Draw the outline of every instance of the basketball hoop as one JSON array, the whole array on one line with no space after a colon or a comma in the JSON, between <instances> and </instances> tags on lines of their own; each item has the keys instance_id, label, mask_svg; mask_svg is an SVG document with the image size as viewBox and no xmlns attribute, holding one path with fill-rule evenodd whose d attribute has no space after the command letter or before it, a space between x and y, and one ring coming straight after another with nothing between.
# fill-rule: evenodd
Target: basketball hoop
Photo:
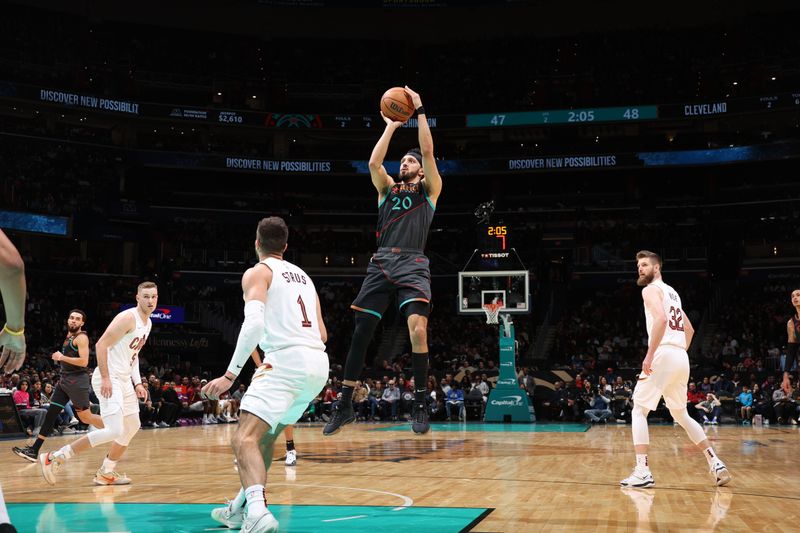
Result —
<instances>
[{"instance_id":1,"label":"basketball hoop","mask_svg":"<svg viewBox=\"0 0 800 533\"><path fill-rule=\"evenodd\" d=\"M489 303L482 306L484 311L486 315L486 324L498 324L498 320L499 312L504 306L503 302L501 301L495 303Z\"/></svg>"}]
</instances>

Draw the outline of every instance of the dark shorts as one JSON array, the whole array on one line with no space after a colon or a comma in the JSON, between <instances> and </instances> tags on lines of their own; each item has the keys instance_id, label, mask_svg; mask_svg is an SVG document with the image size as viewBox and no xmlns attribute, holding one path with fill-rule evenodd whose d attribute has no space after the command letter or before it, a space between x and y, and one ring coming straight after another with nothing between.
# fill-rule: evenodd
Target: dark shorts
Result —
<instances>
[{"instance_id":1,"label":"dark shorts","mask_svg":"<svg viewBox=\"0 0 800 533\"><path fill-rule=\"evenodd\" d=\"M381 247L371 258L366 277L359 293L350 307L355 310L369 313L381 318L394 294L401 310L406 304L413 302L423 302L427 311L421 314L428 316L431 298L431 281L429 260L421 251L416 253L410 250L397 253Z\"/></svg>"},{"instance_id":2,"label":"dark shorts","mask_svg":"<svg viewBox=\"0 0 800 533\"><path fill-rule=\"evenodd\" d=\"M71 373L63 374L51 398L51 402L63 406L70 400L72 400L75 410L83 410L90 407L90 397L91 384L89 375L84 372L79 373Z\"/></svg>"}]
</instances>

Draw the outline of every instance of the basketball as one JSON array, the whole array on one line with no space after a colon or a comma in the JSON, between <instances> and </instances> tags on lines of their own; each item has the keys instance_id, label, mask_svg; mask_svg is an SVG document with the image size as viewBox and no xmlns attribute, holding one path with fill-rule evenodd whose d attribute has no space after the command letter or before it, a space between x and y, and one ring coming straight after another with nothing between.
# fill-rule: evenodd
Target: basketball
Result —
<instances>
[{"instance_id":1,"label":"basketball","mask_svg":"<svg viewBox=\"0 0 800 533\"><path fill-rule=\"evenodd\" d=\"M380 108L384 115L391 120L405 122L411 117L414 112L413 104L411 99L405 92L403 88L399 87L394 87L387 90L382 96L380 102Z\"/></svg>"}]
</instances>

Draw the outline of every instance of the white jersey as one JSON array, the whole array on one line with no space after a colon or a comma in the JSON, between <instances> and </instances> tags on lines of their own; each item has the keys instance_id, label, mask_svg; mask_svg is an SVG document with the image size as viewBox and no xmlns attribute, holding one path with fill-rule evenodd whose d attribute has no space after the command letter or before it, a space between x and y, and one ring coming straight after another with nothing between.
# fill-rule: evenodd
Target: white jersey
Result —
<instances>
[{"instance_id":1,"label":"white jersey","mask_svg":"<svg viewBox=\"0 0 800 533\"><path fill-rule=\"evenodd\" d=\"M317 294L313 281L301 268L285 260L269 257L261 262L272 270L273 276L267 295L265 310L265 332L260 345L265 354L298 346L324 351L325 346L321 339L317 309Z\"/></svg>"},{"instance_id":2,"label":"white jersey","mask_svg":"<svg viewBox=\"0 0 800 533\"><path fill-rule=\"evenodd\" d=\"M128 333L118 342L108 349L108 365L109 375L113 376L126 380L130 380L133 366L138 364L138 354L144 345L150 333L152 324L150 317L145 323L141 318L135 307L126 310L121 313L131 313L135 318L135 328Z\"/></svg>"},{"instance_id":3,"label":"white jersey","mask_svg":"<svg viewBox=\"0 0 800 533\"><path fill-rule=\"evenodd\" d=\"M667 322L665 333L659 345L671 345L686 350L686 337L684 329L684 320L681 300L677 292L670 286L660 280L656 280L649 284L659 288L663 294L662 303ZM652 315L645 306L646 327L649 339L651 338L654 319Z\"/></svg>"}]
</instances>

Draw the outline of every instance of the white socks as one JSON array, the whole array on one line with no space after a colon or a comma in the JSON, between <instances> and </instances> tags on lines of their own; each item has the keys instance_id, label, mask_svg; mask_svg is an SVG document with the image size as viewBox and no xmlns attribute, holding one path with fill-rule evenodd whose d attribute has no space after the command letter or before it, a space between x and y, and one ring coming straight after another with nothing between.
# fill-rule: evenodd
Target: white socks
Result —
<instances>
[{"instance_id":1,"label":"white socks","mask_svg":"<svg viewBox=\"0 0 800 533\"><path fill-rule=\"evenodd\" d=\"M636 469L644 471L649 471L649 466L648 461L647 454L636 454Z\"/></svg>"},{"instance_id":2,"label":"white socks","mask_svg":"<svg viewBox=\"0 0 800 533\"><path fill-rule=\"evenodd\" d=\"M107 455L104 459L102 466L102 471L106 473L114 471L116 467L117 463L117 461L113 461L108 458L108 456Z\"/></svg>"},{"instance_id":3,"label":"white socks","mask_svg":"<svg viewBox=\"0 0 800 533\"><path fill-rule=\"evenodd\" d=\"M265 497L264 485L252 485L245 490L245 494L247 505L246 511L248 516L256 517L265 514L267 511Z\"/></svg>"},{"instance_id":4,"label":"white socks","mask_svg":"<svg viewBox=\"0 0 800 533\"><path fill-rule=\"evenodd\" d=\"M240 508L245 506L246 501L246 497L244 488L240 488L240 489L233 501L231 503L231 508L235 509Z\"/></svg>"},{"instance_id":5,"label":"white socks","mask_svg":"<svg viewBox=\"0 0 800 533\"><path fill-rule=\"evenodd\" d=\"M67 460L72 458L74 456L74 452L71 446L72 445L66 445L60 449L55 452L54 451L54 455L59 455L63 456Z\"/></svg>"}]
</instances>

